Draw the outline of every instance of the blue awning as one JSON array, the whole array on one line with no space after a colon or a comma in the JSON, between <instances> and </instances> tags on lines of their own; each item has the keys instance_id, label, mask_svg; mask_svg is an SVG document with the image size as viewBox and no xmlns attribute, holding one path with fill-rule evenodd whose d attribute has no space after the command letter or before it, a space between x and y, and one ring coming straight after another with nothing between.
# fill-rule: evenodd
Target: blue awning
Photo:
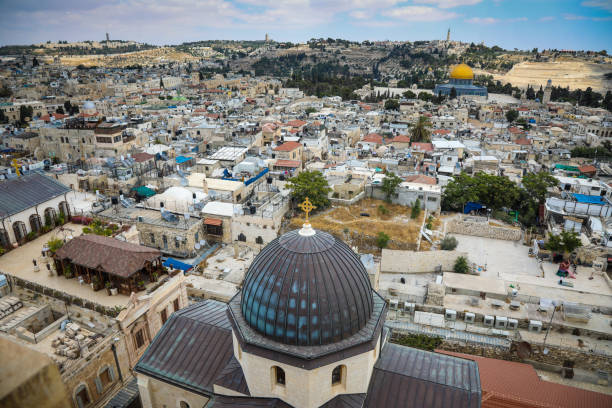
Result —
<instances>
[{"instance_id":1,"label":"blue awning","mask_svg":"<svg viewBox=\"0 0 612 408\"><path fill-rule=\"evenodd\" d=\"M177 156L179 157L176 157L175 162L178 164L182 164L186 162L191 160L193 158L181 156Z\"/></svg>"},{"instance_id":2,"label":"blue awning","mask_svg":"<svg viewBox=\"0 0 612 408\"><path fill-rule=\"evenodd\" d=\"M594 204L605 205L606 203L602 198L601 196L593 195L588 195L572 193L572 195L576 200L577 202L582 203Z\"/></svg>"},{"instance_id":3,"label":"blue awning","mask_svg":"<svg viewBox=\"0 0 612 408\"><path fill-rule=\"evenodd\" d=\"M168 258L163 264L164 267L170 267L176 269L181 269L179 270L187 271L193 268L193 265L187 264L172 258Z\"/></svg>"}]
</instances>

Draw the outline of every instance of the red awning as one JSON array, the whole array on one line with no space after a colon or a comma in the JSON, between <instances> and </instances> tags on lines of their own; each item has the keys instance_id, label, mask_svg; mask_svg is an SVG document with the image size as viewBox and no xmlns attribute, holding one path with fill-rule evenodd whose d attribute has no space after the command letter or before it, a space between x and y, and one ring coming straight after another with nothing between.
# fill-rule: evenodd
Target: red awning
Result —
<instances>
[{"instance_id":1,"label":"red awning","mask_svg":"<svg viewBox=\"0 0 612 408\"><path fill-rule=\"evenodd\" d=\"M204 224L209 225L217 226L221 226L222 224L222 219L208 218L206 220L205 218Z\"/></svg>"}]
</instances>

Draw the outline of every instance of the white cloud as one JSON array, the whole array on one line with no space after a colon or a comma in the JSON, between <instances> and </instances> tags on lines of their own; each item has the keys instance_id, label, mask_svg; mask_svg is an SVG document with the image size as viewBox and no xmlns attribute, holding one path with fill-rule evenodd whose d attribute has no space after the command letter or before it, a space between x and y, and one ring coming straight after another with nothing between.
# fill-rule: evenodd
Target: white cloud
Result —
<instances>
[{"instance_id":1,"label":"white cloud","mask_svg":"<svg viewBox=\"0 0 612 408\"><path fill-rule=\"evenodd\" d=\"M437 21L446 20L458 17L460 15L453 12L445 11L430 7L422 6L404 6L406 7L401 7L384 11L380 14L384 16L403 20L404 21Z\"/></svg>"},{"instance_id":2,"label":"white cloud","mask_svg":"<svg viewBox=\"0 0 612 408\"><path fill-rule=\"evenodd\" d=\"M588 17L579 15L566 13L563 16L565 20L584 20L588 19Z\"/></svg>"},{"instance_id":3,"label":"white cloud","mask_svg":"<svg viewBox=\"0 0 612 408\"><path fill-rule=\"evenodd\" d=\"M506 21L513 23L511 22L521 22L528 21L528 18L526 17L519 17L515 18L511 18Z\"/></svg>"},{"instance_id":4,"label":"white cloud","mask_svg":"<svg viewBox=\"0 0 612 408\"><path fill-rule=\"evenodd\" d=\"M478 17L474 17L466 20L464 21L471 24L476 24L487 25L499 23L500 21L499 19L491 17L482 17L484 18Z\"/></svg>"},{"instance_id":5,"label":"white cloud","mask_svg":"<svg viewBox=\"0 0 612 408\"><path fill-rule=\"evenodd\" d=\"M414 0L414 3L421 4L427 4L434 5L440 8L446 9L447 8L452 8L462 6L468 6L478 4L483 0Z\"/></svg>"},{"instance_id":6,"label":"white cloud","mask_svg":"<svg viewBox=\"0 0 612 408\"><path fill-rule=\"evenodd\" d=\"M588 1L584 1L580 4L583 6L588 7L600 8L607 11L612 12L612 0L589 0Z\"/></svg>"},{"instance_id":7,"label":"white cloud","mask_svg":"<svg viewBox=\"0 0 612 408\"><path fill-rule=\"evenodd\" d=\"M354 18L359 20L364 19L371 17L371 13L366 12L368 11L360 10L356 10L351 12L350 11L349 15Z\"/></svg>"}]
</instances>

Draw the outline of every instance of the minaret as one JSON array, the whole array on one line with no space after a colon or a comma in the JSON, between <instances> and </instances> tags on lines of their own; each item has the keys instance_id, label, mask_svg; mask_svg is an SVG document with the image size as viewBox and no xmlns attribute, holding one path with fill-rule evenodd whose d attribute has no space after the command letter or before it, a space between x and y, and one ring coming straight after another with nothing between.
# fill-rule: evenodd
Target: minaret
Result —
<instances>
[{"instance_id":1,"label":"minaret","mask_svg":"<svg viewBox=\"0 0 612 408\"><path fill-rule=\"evenodd\" d=\"M542 101L543 104L548 104L550 101L552 89L552 82L550 78L547 82L547 84L544 90L544 93Z\"/></svg>"},{"instance_id":2,"label":"minaret","mask_svg":"<svg viewBox=\"0 0 612 408\"><path fill-rule=\"evenodd\" d=\"M447 33L446 42L450 42L450 28L449 26Z\"/></svg>"}]
</instances>

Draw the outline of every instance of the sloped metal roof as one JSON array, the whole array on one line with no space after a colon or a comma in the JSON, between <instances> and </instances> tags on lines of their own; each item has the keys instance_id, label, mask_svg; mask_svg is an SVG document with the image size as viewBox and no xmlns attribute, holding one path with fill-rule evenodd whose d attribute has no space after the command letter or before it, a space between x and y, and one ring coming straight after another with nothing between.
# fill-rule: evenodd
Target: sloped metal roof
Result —
<instances>
[{"instance_id":1,"label":"sloped metal roof","mask_svg":"<svg viewBox=\"0 0 612 408\"><path fill-rule=\"evenodd\" d=\"M226 304L216 301L208 300L188 307L172 314L170 318L162 328L135 367L135 371L202 395L212 395L214 381L228 364L233 357L231 333L231 327L226 314Z\"/></svg>"},{"instance_id":2,"label":"sloped metal roof","mask_svg":"<svg viewBox=\"0 0 612 408\"><path fill-rule=\"evenodd\" d=\"M374 370L370 383L364 408L369 407L405 408L416 407L443 408L447 407L460 408L481 408L481 390L478 366L474 361L460 358L449 359L448 356L393 344L387 344L384 348Z\"/></svg>"},{"instance_id":3,"label":"sloped metal roof","mask_svg":"<svg viewBox=\"0 0 612 408\"><path fill-rule=\"evenodd\" d=\"M71 191L71 189L54 179L38 173L34 173L6 181L0 182L0 217L7 217L48 201Z\"/></svg>"}]
</instances>

